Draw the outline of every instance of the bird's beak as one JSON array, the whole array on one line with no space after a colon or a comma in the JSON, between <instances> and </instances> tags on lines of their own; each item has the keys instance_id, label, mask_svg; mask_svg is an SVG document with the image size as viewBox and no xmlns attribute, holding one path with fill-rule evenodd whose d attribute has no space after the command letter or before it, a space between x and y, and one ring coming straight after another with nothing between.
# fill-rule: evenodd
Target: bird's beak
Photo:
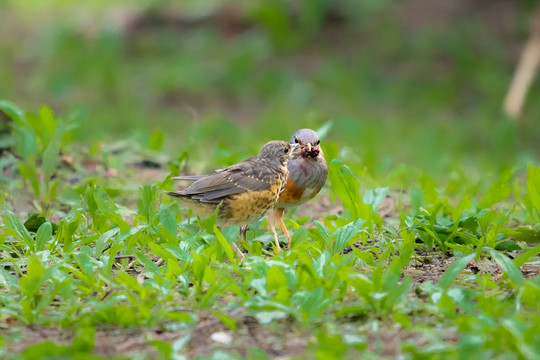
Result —
<instances>
[{"instance_id":1,"label":"bird's beak","mask_svg":"<svg viewBox=\"0 0 540 360\"><path fill-rule=\"evenodd\" d=\"M289 143L290 149L290 153L292 153L298 146L298 144L292 143L290 145Z\"/></svg>"},{"instance_id":2,"label":"bird's beak","mask_svg":"<svg viewBox=\"0 0 540 360\"><path fill-rule=\"evenodd\" d=\"M307 143L308 152L311 152L311 143Z\"/></svg>"}]
</instances>

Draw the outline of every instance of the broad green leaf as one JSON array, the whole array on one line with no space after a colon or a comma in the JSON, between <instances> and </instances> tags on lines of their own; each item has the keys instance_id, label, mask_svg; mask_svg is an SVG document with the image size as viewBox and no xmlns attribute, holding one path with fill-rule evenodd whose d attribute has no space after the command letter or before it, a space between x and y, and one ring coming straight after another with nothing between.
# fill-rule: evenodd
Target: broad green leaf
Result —
<instances>
[{"instance_id":1,"label":"broad green leaf","mask_svg":"<svg viewBox=\"0 0 540 360\"><path fill-rule=\"evenodd\" d=\"M41 225L36 234L36 244L35 242L36 251L40 251L44 249L45 248L45 244L52 238L52 225L48 222L46 222Z\"/></svg>"},{"instance_id":2,"label":"broad green leaf","mask_svg":"<svg viewBox=\"0 0 540 360\"><path fill-rule=\"evenodd\" d=\"M179 322L191 322L193 321L193 317L191 313L179 311L176 311L172 312L166 312L161 315L163 316Z\"/></svg>"},{"instance_id":3,"label":"broad green leaf","mask_svg":"<svg viewBox=\"0 0 540 360\"><path fill-rule=\"evenodd\" d=\"M149 241L148 246L153 253L163 259L172 259L176 260L176 257L175 257L168 251L158 244Z\"/></svg>"},{"instance_id":4,"label":"broad green leaf","mask_svg":"<svg viewBox=\"0 0 540 360\"><path fill-rule=\"evenodd\" d=\"M217 219L218 214L223 202L220 202L216 208L213 214L213 215L202 221L202 224L204 229L208 234L212 234L213 232L214 226L216 225Z\"/></svg>"},{"instance_id":5,"label":"broad green leaf","mask_svg":"<svg viewBox=\"0 0 540 360\"><path fill-rule=\"evenodd\" d=\"M45 106L41 106L39 112L39 117L42 124L45 129L48 133L49 136L51 136L55 133L55 129L57 129L57 123L53 112L49 107Z\"/></svg>"},{"instance_id":6,"label":"broad green leaf","mask_svg":"<svg viewBox=\"0 0 540 360\"><path fill-rule=\"evenodd\" d=\"M159 353L164 358L168 359L172 358L171 354L172 356L173 351L172 347L168 342L160 340L148 340L147 343L155 347Z\"/></svg>"},{"instance_id":7,"label":"broad green leaf","mask_svg":"<svg viewBox=\"0 0 540 360\"><path fill-rule=\"evenodd\" d=\"M237 225L230 225L221 231L223 235L227 240L229 243L233 243L231 242L235 241L239 234L240 227Z\"/></svg>"},{"instance_id":8,"label":"broad green leaf","mask_svg":"<svg viewBox=\"0 0 540 360\"><path fill-rule=\"evenodd\" d=\"M282 268L278 266L272 266L268 271L266 275L266 282L267 290L269 293L275 290L278 290L283 287L287 287L287 278Z\"/></svg>"},{"instance_id":9,"label":"broad green leaf","mask_svg":"<svg viewBox=\"0 0 540 360\"><path fill-rule=\"evenodd\" d=\"M36 161L35 157L34 152L30 151L24 161L19 161L19 169L23 177L28 181L29 181L36 197L40 199L40 194L41 192L39 179L36 165Z\"/></svg>"},{"instance_id":10,"label":"broad green leaf","mask_svg":"<svg viewBox=\"0 0 540 360\"><path fill-rule=\"evenodd\" d=\"M311 312L320 308L320 306L323 300L324 292L324 288L318 288L306 293L302 302L301 307L304 312L309 314Z\"/></svg>"},{"instance_id":11,"label":"broad green leaf","mask_svg":"<svg viewBox=\"0 0 540 360\"><path fill-rule=\"evenodd\" d=\"M188 262L189 262L190 258L190 255L179 247L171 244L162 244L161 246L170 253L176 258L183 261Z\"/></svg>"},{"instance_id":12,"label":"broad green leaf","mask_svg":"<svg viewBox=\"0 0 540 360\"><path fill-rule=\"evenodd\" d=\"M329 241L332 235L328 229L324 226L324 224L317 220L313 221L319 230L319 232L324 241L327 242Z\"/></svg>"},{"instance_id":13,"label":"broad green leaf","mask_svg":"<svg viewBox=\"0 0 540 360\"><path fill-rule=\"evenodd\" d=\"M159 211L159 217L161 225L164 227L171 236L176 237L177 233L177 224L174 213L172 211L169 206L162 204Z\"/></svg>"},{"instance_id":14,"label":"broad green leaf","mask_svg":"<svg viewBox=\"0 0 540 360\"><path fill-rule=\"evenodd\" d=\"M94 199L96 203L97 207L102 214L107 215L113 214L117 213L118 209L114 202L103 188L96 186L94 189Z\"/></svg>"},{"instance_id":15,"label":"broad green leaf","mask_svg":"<svg viewBox=\"0 0 540 360\"><path fill-rule=\"evenodd\" d=\"M89 282L92 283L95 276L95 271L94 267L92 263L91 253L91 249L87 246L82 246L79 253L75 256L79 265L79 268L83 271L87 278Z\"/></svg>"},{"instance_id":16,"label":"broad green leaf","mask_svg":"<svg viewBox=\"0 0 540 360\"><path fill-rule=\"evenodd\" d=\"M236 331L237 327L237 325L233 318L230 317L224 314L216 312L212 312L212 316L213 315L217 318L224 324L229 328L234 331Z\"/></svg>"},{"instance_id":17,"label":"broad green leaf","mask_svg":"<svg viewBox=\"0 0 540 360\"><path fill-rule=\"evenodd\" d=\"M386 197L387 193L388 193L389 187L380 187L376 188L372 188L366 191L363 196L363 202L368 205L371 206L374 211L377 211L380 206Z\"/></svg>"},{"instance_id":18,"label":"broad green leaf","mask_svg":"<svg viewBox=\"0 0 540 360\"><path fill-rule=\"evenodd\" d=\"M153 224L154 218L157 212L157 202L158 204L160 190L156 183L148 183L143 185L140 189L141 197L137 201L137 207L139 211L149 225Z\"/></svg>"},{"instance_id":19,"label":"broad green leaf","mask_svg":"<svg viewBox=\"0 0 540 360\"><path fill-rule=\"evenodd\" d=\"M44 152L43 157L43 163L42 165L43 169L43 173L46 181L48 181L56 169L61 145L61 139L64 133L62 127L57 127Z\"/></svg>"},{"instance_id":20,"label":"broad green leaf","mask_svg":"<svg viewBox=\"0 0 540 360\"><path fill-rule=\"evenodd\" d=\"M334 254L339 252L343 250L347 246L349 242L357 233L361 231L361 229L366 222L362 219L357 219L357 220L337 229L335 233L334 232L335 237L335 241L333 245L332 250Z\"/></svg>"},{"instance_id":21,"label":"broad green leaf","mask_svg":"<svg viewBox=\"0 0 540 360\"><path fill-rule=\"evenodd\" d=\"M527 169L527 187L529 196L532 203L536 210L540 213L540 168L536 168L529 162Z\"/></svg>"},{"instance_id":22,"label":"broad green leaf","mask_svg":"<svg viewBox=\"0 0 540 360\"><path fill-rule=\"evenodd\" d=\"M409 262L414 252L414 246L415 240L413 234L406 230L402 230L400 233L403 239L400 249L399 257L400 265L401 267L405 267Z\"/></svg>"},{"instance_id":23,"label":"broad green leaf","mask_svg":"<svg viewBox=\"0 0 540 360\"><path fill-rule=\"evenodd\" d=\"M86 353L90 354L94 348L95 332L95 328L92 326L87 326L83 325L78 327L75 333L75 336L72 341L71 346L73 353Z\"/></svg>"},{"instance_id":24,"label":"broad green leaf","mask_svg":"<svg viewBox=\"0 0 540 360\"><path fill-rule=\"evenodd\" d=\"M203 280L205 272L207 268L208 263L208 259L204 254L198 255L193 252L192 253L193 261L192 265L192 269L193 275L197 281L199 286L202 285Z\"/></svg>"},{"instance_id":25,"label":"broad green leaf","mask_svg":"<svg viewBox=\"0 0 540 360\"><path fill-rule=\"evenodd\" d=\"M145 225L140 225L133 227L129 228L126 232L122 232L119 236L117 241L124 242L129 238L134 235L142 231L147 229L147 225L143 224Z\"/></svg>"},{"instance_id":26,"label":"broad green leaf","mask_svg":"<svg viewBox=\"0 0 540 360\"><path fill-rule=\"evenodd\" d=\"M16 278L7 271L4 268L0 267L0 285L4 287L9 289L10 288L16 289L19 285L18 283L18 279Z\"/></svg>"},{"instance_id":27,"label":"broad green leaf","mask_svg":"<svg viewBox=\"0 0 540 360\"><path fill-rule=\"evenodd\" d=\"M28 346L21 354L20 358L25 360L36 359L65 359L74 358L70 354L69 346L64 345L60 345L51 340L47 340L34 345ZM91 354L86 354L85 359L94 360Z\"/></svg>"},{"instance_id":28,"label":"broad green leaf","mask_svg":"<svg viewBox=\"0 0 540 360\"><path fill-rule=\"evenodd\" d=\"M25 122L24 117L24 112L14 104L6 100L0 100L0 110L7 114L11 119L20 123L24 123Z\"/></svg>"},{"instance_id":29,"label":"broad green leaf","mask_svg":"<svg viewBox=\"0 0 540 360\"><path fill-rule=\"evenodd\" d=\"M358 181L348 166L344 164L341 160L333 159L329 166L329 176L333 190L340 199L344 207L350 211L352 219L357 219L359 215L358 207L361 201L358 189Z\"/></svg>"},{"instance_id":30,"label":"broad green leaf","mask_svg":"<svg viewBox=\"0 0 540 360\"><path fill-rule=\"evenodd\" d=\"M156 275L159 273L159 268L156 263L155 263L149 258L140 251L135 251L134 254L136 258L147 270Z\"/></svg>"},{"instance_id":31,"label":"broad green leaf","mask_svg":"<svg viewBox=\"0 0 540 360\"><path fill-rule=\"evenodd\" d=\"M324 142L320 145L323 150L326 158L328 162L338 157L338 144L337 142L333 142L327 143L328 142Z\"/></svg>"},{"instance_id":32,"label":"broad green leaf","mask_svg":"<svg viewBox=\"0 0 540 360\"><path fill-rule=\"evenodd\" d=\"M227 240L220 231L216 225L215 224L213 229L215 234L218 241L218 242L225 252L225 253L230 261L233 261L234 255L233 251L231 246Z\"/></svg>"},{"instance_id":33,"label":"broad green leaf","mask_svg":"<svg viewBox=\"0 0 540 360\"><path fill-rule=\"evenodd\" d=\"M532 248L531 248L522 254L517 257L517 258L513 260L514 265L519 268L520 267L524 264L531 258L536 255L540 253L540 244L536 246Z\"/></svg>"},{"instance_id":34,"label":"broad green leaf","mask_svg":"<svg viewBox=\"0 0 540 360\"><path fill-rule=\"evenodd\" d=\"M422 187L422 191L425 197L425 200L429 203L433 204L438 201L439 195L437 189L436 191L437 182L431 178L424 172L421 178L420 177L420 182Z\"/></svg>"},{"instance_id":35,"label":"broad green leaf","mask_svg":"<svg viewBox=\"0 0 540 360\"><path fill-rule=\"evenodd\" d=\"M456 230L460 225L460 221L463 221L463 214L465 210L470 209L471 205L470 197L467 193L459 204L453 209L452 214L452 220L454 223L454 230Z\"/></svg>"},{"instance_id":36,"label":"broad green leaf","mask_svg":"<svg viewBox=\"0 0 540 360\"><path fill-rule=\"evenodd\" d=\"M412 190L411 188L411 202L412 208L415 213L418 213L420 208L424 206L425 206L426 200L422 190L421 190L417 188L413 188Z\"/></svg>"},{"instance_id":37,"label":"broad green leaf","mask_svg":"<svg viewBox=\"0 0 540 360\"><path fill-rule=\"evenodd\" d=\"M513 281L516 285L520 286L524 286L524 280L523 275L519 269L508 257L497 251L493 249L489 248L487 249L491 256L494 260L501 268Z\"/></svg>"},{"instance_id":38,"label":"broad green leaf","mask_svg":"<svg viewBox=\"0 0 540 360\"><path fill-rule=\"evenodd\" d=\"M452 250L461 252L462 253L466 255L470 254L473 250L470 248L464 245L452 243L445 241L444 243L446 247Z\"/></svg>"},{"instance_id":39,"label":"broad green leaf","mask_svg":"<svg viewBox=\"0 0 540 360\"><path fill-rule=\"evenodd\" d=\"M38 293L43 283L46 279L45 274L46 270L39 260L36 256L32 256L29 261L26 275L21 278L20 283L21 290L28 296L33 296Z\"/></svg>"},{"instance_id":40,"label":"broad green leaf","mask_svg":"<svg viewBox=\"0 0 540 360\"><path fill-rule=\"evenodd\" d=\"M302 227L301 227L297 229L296 229L293 234L291 238L291 248L294 248L307 241L308 237L308 232L306 228Z\"/></svg>"},{"instance_id":41,"label":"broad green leaf","mask_svg":"<svg viewBox=\"0 0 540 360\"><path fill-rule=\"evenodd\" d=\"M395 257L392 261L390 265L386 270L382 278L382 290L391 292L397 284L401 276L402 272L402 268L401 263L402 263L399 257Z\"/></svg>"},{"instance_id":42,"label":"broad green leaf","mask_svg":"<svg viewBox=\"0 0 540 360\"><path fill-rule=\"evenodd\" d=\"M98 258L105 249L107 245L106 245L109 240L120 232L120 228L114 228L107 231L100 236L96 242L95 249L95 253Z\"/></svg>"},{"instance_id":43,"label":"broad green leaf","mask_svg":"<svg viewBox=\"0 0 540 360\"><path fill-rule=\"evenodd\" d=\"M333 122L332 120L328 120L318 128L315 130L319 137L319 139L323 140L327 135L330 131L333 126Z\"/></svg>"},{"instance_id":44,"label":"broad green leaf","mask_svg":"<svg viewBox=\"0 0 540 360\"><path fill-rule=\"evenodd\" d=\"M490 187L486 195L482 199L478 205L478 208L481 209L489 208L495 204L505 199L509 196L511 192L510 181L512 174L510 171L507 171L501 175L498 180L493 183Z\"/></svg>"},{"instance_id":45,"label":"broad green leaf","mask_svg":"<svg viewBox=\"0 0 540 360\"><path fill-rule=\"evenodd\" d=\"M43 223L47 222L47 219L42 215L38 213L30 213L26 221L24 223L25 228L29 231L32 232L37 232L39 228Z\"/></svg>"},{"instance_id":46,"label":"broad green leaf","mask_svg":"<svg viewBox=\"0 0 540 360\"><path fill-rule=\"evenodd\" d=\"M539 354L539 350L537 346L532 346L526 342L526 338L525 331L526 328L522 322L515 318L506 318L501 321L502 326L515 338L517 347L523 359L537 359Z\"/></svg>"},{"instance_id":47,"label":"broad green leaf","mask_svg":"<svg viewBox=\"0 0 540 360\"><path fill-rule=\"evenodd\" d=\"M475 258L476 254L475 253L468 255L458 259L448 267L441 277L438 283L438 287L443 289L447 289L451 284L459 275L466 265Z\"/></svg>"},{"instance_id":48,"label":"broad green leaf","mask_svg":"<svg viewBox=\"0 0 540 360\"><path fill-rule=\"evenodd\" d=\"M373 255L370 251L362 251L357 248L354 246L352 246L352 249L356 256L367 264L373 266L375 263L375 259Z\"/></svg>"},{"instance_id":49,"label":"broad green leaf","mask_svg":"<svg viewBox=\"0 0 540 360\"><path fill-rule=\"evenodd\" d=\"M412 279L410 276L406 276L402 283L388 290L388 295L385 299L384 305L387 310L393 309L396 304L405 297L409 290L412 283Z\"/></svg>"},{"instance_id":50,"label":"broad green leaf","mask_svg":"<svg viewBox=\"0 0 540 360\"><path fill-rule=\"evenodd\" d=\"M142 290L141 286L134 277L131 276L126 273L119 273L117 277L115 278L116 282L122 285L124 285L129 289L139 292Z\"/></svg>"}]
</instances>

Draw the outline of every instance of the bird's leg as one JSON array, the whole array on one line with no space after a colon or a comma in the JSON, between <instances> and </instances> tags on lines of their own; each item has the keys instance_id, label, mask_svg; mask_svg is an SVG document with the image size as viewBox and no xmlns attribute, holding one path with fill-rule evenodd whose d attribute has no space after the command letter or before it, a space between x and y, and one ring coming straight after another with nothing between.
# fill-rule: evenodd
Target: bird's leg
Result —
<instances>
[{"instance_id":1,"label":"bird's leg","mask_svg":"<svg viewBox=\"0 0 540 360\"><path fill-rule=\"evenodd\" d=\"M249 229L249 225L244 225L246 226L240 226L240 232L243 241L247 241L247 232Z\"/></svg>"},{"instance_id":2,"label":"bird's leg","mask_svg":"<svg viewBox=\"0 0 540 360\"><path fill-rule=\"evenodd\" d=\"M271 229L274 236L275 243L278 254L281 250L278 239L278 237L277 233L275 229L276 219L275 210L272 210L268 215L268 222L269 226Z\"/></svg>"},{"instance_id":3,"label":"bird's leg","mask_svg":"<svg viewBox=\"0 0 540 360\"><path fill-rule=\"evenodd\" d=\"M275 211L275 216L278 221L279 221L281 228L285 235L288 241L288 248L290 251L291 245L291 238L283 221L282 217L285 209L284 208L280 208L276 210Z\"/></svg>"},{"instance_id":4,"label":"bird's leg","mask_svg":"<svg viewBox=\"0 0 540 360\"><path fill-rule=\"evenodd\" d=\"M234 242L233 243L232 241L231 246L235 251L237 255L240 259L240 261L242 261L244 257L244 255Z\"/></svg>"},{"instance_id":5,"label":"bird's leg","mask_svg":"<svg viewBox=\"0 0 540 360\"><path fill-rule=\"evenodd\" d=\"M247 241L246 233L247 233L248 228L247 224L246 226L240 226L240 234L242 238L243 241ZM234 242L231 243L232 247L235 251L240 260L243 260L244 256L244 255Z\"/></svg>"}]
</instances>

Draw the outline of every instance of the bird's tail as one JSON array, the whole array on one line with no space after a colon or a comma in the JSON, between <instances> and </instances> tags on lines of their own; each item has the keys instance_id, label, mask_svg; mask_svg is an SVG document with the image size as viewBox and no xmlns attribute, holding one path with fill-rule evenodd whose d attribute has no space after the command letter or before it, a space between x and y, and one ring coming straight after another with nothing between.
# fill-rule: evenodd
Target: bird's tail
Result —
<instances>
[{"instance_id":1,"label":"bird's tail","mask_svg":"<svg viewBox=\"0 0 540 360\"><path fill-rule=\"evenodd\" d=\"M182 198L187 196L181 191L163 191L168 195L174 197Z\"/></svg>"},{"instance_id":2,"label":"bird's tail","mask_svg":"<svg viewBox=\"0 0 540 360\"><path fill-rule=\"evenodd\" d=\"M171 178L174 180L196 181L205 176L203 175L192 175L190 176L179 176Z\"/></svg>"},{"instance_id":3,"label":"bird's tail","mask_svg":"<svg viewBox=\"0 0 540 360\"><path fill-rule=\"evenodd\" d=\"M193 175L189 176L180 176L174 177L171 179L175 180L196 181L204 177L203 175ZM173 197L181 198L185 198L186 194L182 191L165 191L166 194Z\"/></svg>"}]
</instances>

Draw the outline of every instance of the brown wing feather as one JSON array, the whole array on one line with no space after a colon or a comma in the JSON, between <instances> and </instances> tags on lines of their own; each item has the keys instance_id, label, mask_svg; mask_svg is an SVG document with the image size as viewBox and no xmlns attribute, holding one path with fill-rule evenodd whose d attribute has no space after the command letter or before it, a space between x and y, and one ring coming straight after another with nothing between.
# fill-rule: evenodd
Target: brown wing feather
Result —
<instances>
[{"instance_id":1,"label":"brown wing feather","mask_svg":"<svg viewBox=\"0 0 540 360\"><path fill-rule=\"evenodd\" d=\"M187 197L205 203L212 203L217 204L225 198L229 196L247 191L258 191L270 188L270 177L276 174L272 174L273 170L260 163L252 164L256 161L252 158L207 176L202 177L185 189L177 192L168 192L169 195L180 197Z\"/></svg>"}]
</instances>

